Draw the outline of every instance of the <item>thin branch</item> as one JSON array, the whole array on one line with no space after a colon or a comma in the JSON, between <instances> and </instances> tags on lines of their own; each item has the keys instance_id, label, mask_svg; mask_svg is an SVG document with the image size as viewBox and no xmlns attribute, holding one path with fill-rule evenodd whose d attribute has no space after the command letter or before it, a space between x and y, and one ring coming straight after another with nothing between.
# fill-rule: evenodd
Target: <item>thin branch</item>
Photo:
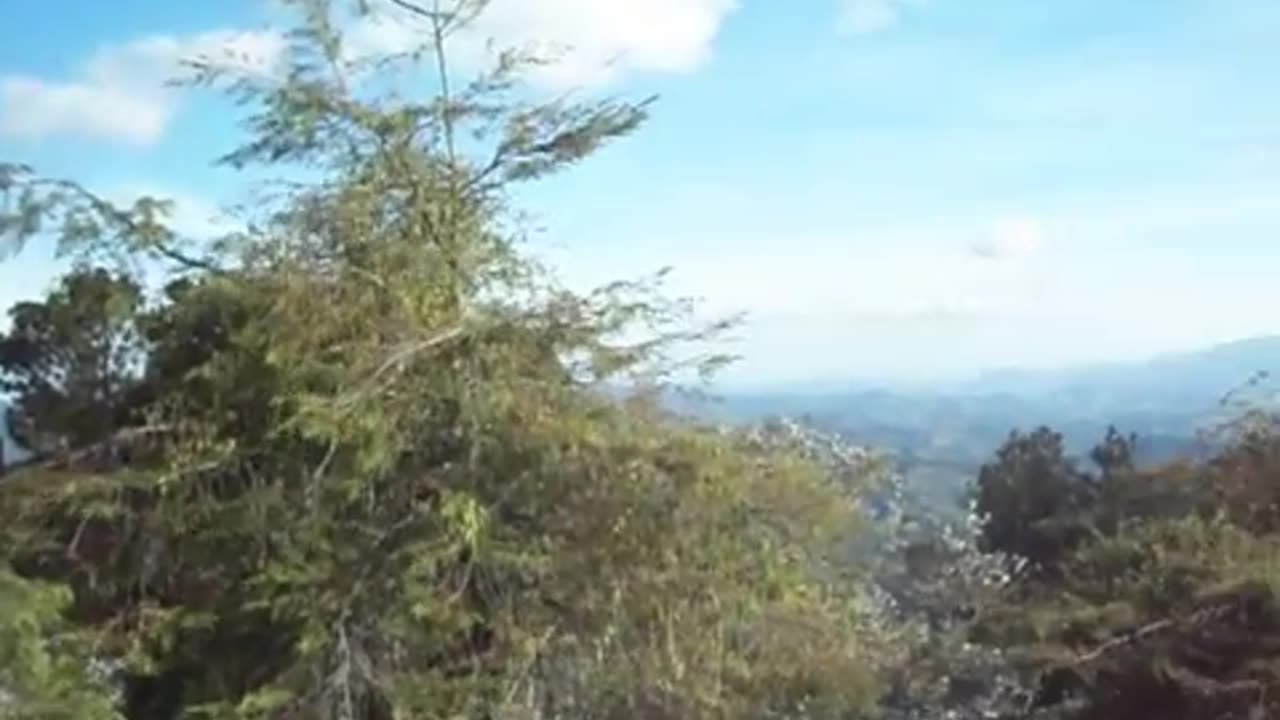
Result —
<instances>
[{"instance_id":1,"label":"thin branch","mask_svg":"<svg viewBox=\"0 0 1280 720\"><path fill-rule=\"evenodd\" d=\"M1152 622L1131 631L1120 634L1091 651L1077 658L1074 664L1085 664L1096 660L1116 648L1134 644L1181 624L1185 624L1193 628L1217 621L1240 606L1240 600L1233 599L1200 610L1183 619L1167 618Z\"/></svg>"},{"instance_id":2,"label":"thin branch","mask_svg":"<svg viewBox=\"0 0 1280 720\"><path fill-rule=\"evenodd\" d=\"M25 183L26 187L34 188L49 187L56 191L69 192L86 202L91 208L111 221L121 225L127 233L141 234L143 229L128 213L76 183L64 180L36 179ZM151 242L147 247L162 256L188 268L207 271L213 273L224 273L225 270L213 262L192 257L163 242ZM174 234L168 228L164 228L167 233Z\"/></svg>"},{"instance_id":3,"label":"thin branch","mask_svg":"<svg viewBox=\"0 0 1280 720\"><path fill-rule=\"evenodd\" d=\"M449 193L447 202L442 205L441 225L444 231L446 261L454 271L455 279L461 281L461 276L456 238L458 207L462 187L458 181L459 167L456 147L453 99L445 42L452 25L459 18L461 3L451 11L441 11L440 0L434 0L430 10L410 0L388 0L394 5L429 22L432 34L432 48L440 85L438 120L443 134L448 170ZM457 304L461 306L461 289L455 289Z\"/></svg>"},{"instance_id":4,"label":"thin branch","mask_svg":"<svg viewBox=\"0 0 1280 720\"><path fill-rule=\"evenodd\" d=\"M178 428L173 425L162 424L121 429L105 439L79 448L38 453L11 464L5 469L9 472L35 467L52 470L59 470L72 468L87 461L96 459L100 460L108 453L150 436L159 436L175 432Z\"/></svg>"},{"instance_id":5,"label":"thin branch","mask_svg":"<svg viewBox=\"0 0 1280 720\"><path fill-rule=\"evenodd\" d=\"M205 271L216 274L225 273L225 269L210 261L191 257L167 245L157 244L152 248L162 256L184 266L189 269Z\"/></svg>"},{"instance_id":6,"label":"thin branch","mask_svg":"<svg viewBox=\"0 0 1280 720\"><path fill-rule=\"evenodd\" d=\"M368 378L364 383L364 387L352 393L338 403L344 405L356 402L363 395L371 391L378 383L379 379L396 366L408 360L415 355L454 340L462 336L464 332L463 327L458 326L436 334L430 337L407 345L392 353Z\"/></svg>"},{"instance_id":7,"label":"thin branch","mask_svg":"<svg viewBox=\"0 0 1280 720\"><path fill-rule=\"evenodd\" d=\"M65 553L65 557L69 560L76 562L80 561L79 552L79 545L91 516L86 514L77 525L72 538L67 547Z\"/></svg>"},{"instance_id":8,"label":"thin branch","mask_svg":"<svg viewBox=\"0 0 1280 720\"><path fill-rule=\"evenodd\" d=\"M452 180L457 171L457 160L450 79L445 50L446 21L457 13L446 15L439 10L440 0L435 0L431 17L433 40L433 49L439 81L441 85L440 102L440 119L445 140L447 157L450 166L451 180L456 187L456 182Z\"/></svg>"}]
</instances>

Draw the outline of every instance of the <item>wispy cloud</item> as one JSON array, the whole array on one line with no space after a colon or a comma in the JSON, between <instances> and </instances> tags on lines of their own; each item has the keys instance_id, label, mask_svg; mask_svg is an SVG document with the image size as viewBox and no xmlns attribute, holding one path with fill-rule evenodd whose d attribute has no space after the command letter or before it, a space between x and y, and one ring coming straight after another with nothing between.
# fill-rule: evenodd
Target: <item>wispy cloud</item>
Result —
<instances>
[{"instance_id":1,"label":"wispy cloud","mask_svg":"<svg viewBox=\"0 0 1280 720\"><path fill-rule=\"evenodd\" d=\"M971 246L972 253L978 258L995 261L1021 259L1036 255L1044 248L1046 241L1046 231L1044 223L1037 218L1024 216L1009 216L995 220L985 235Z\"/></svg>"},{"instance_id":2,"label":"wispy cloud","mask_svg":"<svg viewBox=\"0 0 1280 720\"><path fill-rule=\"evenodd\" d=\"M679 73L694 70L708 60L722 23L737 8L736 0L504 0L494 0L474 23L451 38L455 55L461 63L478 66L490 58L490 48L524 48L554 59L531 68L530 79L540 86L556 90L607 85L637 72ZM182 95L167 84L179 73L181 60L203 57L245 71L268 71L277 66L288 46L280 32L214 30L192 35L157 35L99 49L65 79L16 74L0 76L0 134L28 140L71 135L145 146L157 142L182 106ZM384 9L381 13L347 25L347 44L354 56L405 51L419 47L430 38L426 28L410 14Z\"/></svg>"},{"instance_id":3,"label":"wispy cloud","mask_svg":"<svg viewBox=\"0 0 1280 720\"><path fill-rule=\"evenodd\" d=\"M738 7L738 0L499 0L493 0L476 20L453 37L454 52L470 64L484 62L490 46L501 49L521 48L551 60L533 69L529 78L539 85L556 90L609 84L635 72L681 73L693 70L706 63L723 22ZM348 39L354 55L407 51L419 46L429 37L420 20L408 13L388 10L354 25Z\"/></svg>"},{"instance_id":4,"label":"wispy cloud","mask_svg":"<svg viewBox=\"0 0 1280 720\"><path fill-rule=\"evenodd\" d=\"M180 107L182 95L167 85L178 74L182 60L202 58L242 70L255 71L268 69L278 61L284 48L284 39L276 33L217 30L188 36L156 35L97 50L70 79L58 80L21 75L0 76L0 133L22 139L35 140L64 134L142 145L152 144L160 138Z\"/></svg>"},{"instance_id":5,"label":"wispy cloud","mask_svg":"<svg viewBox=\"0 0 1280 720\"><path fill-rule=\"evenodd\" d=\"M922 4L925 0L844 0L840 20L840 28L846 32L854 34L864 34L884 30L898 23L906 11L914 6Z\"/></svg>"}]
</instances>

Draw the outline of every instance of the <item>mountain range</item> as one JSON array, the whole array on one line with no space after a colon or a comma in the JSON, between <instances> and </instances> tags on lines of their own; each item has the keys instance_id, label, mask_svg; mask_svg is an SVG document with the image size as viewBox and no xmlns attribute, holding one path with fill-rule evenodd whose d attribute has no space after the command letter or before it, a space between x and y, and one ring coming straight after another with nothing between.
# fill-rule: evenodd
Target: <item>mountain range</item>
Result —
<instances>
[{"instance_id":1,"label":"mountain range","mask_svg":"<svg viewBox=\"0 0 1280 720\"><path fill-rule=\"evenodd\" d=\"M1280 376L1280 335L1233 342L1193 352L1160 355L1141 362L1106 364L1057 370L1001 370L928 388L883 386L871 388L851 381L847 388L829 387L821 390L780 388L764 392L727 392L710 401L677 400L678 408L721 421L750 421L778 415L802 417L818 427L841 434L852 442L889 451L912 483L948 493L963 488L1015 428L1028 430L1044 425L1062 433L1069 452L1084 456L1111 428L1137 435L1139 460L1153 462L1202 452L1210 446L1205 433L1249 406L1274 405L1280 398L1271 379Z\"/></svg>"}]
</instances>

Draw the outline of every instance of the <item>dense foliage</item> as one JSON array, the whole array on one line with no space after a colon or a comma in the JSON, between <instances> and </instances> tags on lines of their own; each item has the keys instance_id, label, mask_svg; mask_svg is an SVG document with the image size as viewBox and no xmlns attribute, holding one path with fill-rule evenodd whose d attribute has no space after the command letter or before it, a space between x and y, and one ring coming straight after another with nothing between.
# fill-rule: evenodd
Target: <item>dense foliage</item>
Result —
<instances>
[{"instance_id":1,"label":"dense foliage","mask_svg":"<svg viewBox=\"0 0 1280 720\"><path fill-rule=\"evenodd\" d=\"M1028 550L1026 570L1005 588L1003 599L986 607L974 633L984 643L1006 649L1038 678L1031 704L1036 716L1093 719L1121 717L1199 720L1273 717L1280 713L1280 618L1276 595L1280 581L1275 562L1279 539L1270 519L1278 508L1275 488L1280 487L1280 435L1274 421L1251 425L1210 460L1141 470L1129 463L1131 440L1111 433L1093 454L1099 472L1087 472L1062 459L1049 431L1014 436L980 477L979 495L987 545Z\"/></svg>"},{"instance_id":2,"label":"dense foliage","mask_svg":"<svg viewBox=\"0 0 1280 720\"><path fill-rule=\"evenodd\" d=\"M373 94L367 66L349 61L336 28L347 8L300 2L288 72L278 76L226 76L216 63L196 64L196 82L226 86L251 109L246 142L223 158L232 167L270 166L289 173L235 235L196 248L164 227L164 205L151 199L118 209L78 186L9 166L2 175L12 211L3 226L18 241L56 234L81 264L47 299L14 307L0 368L16 401L11 425L38 456L2 479L0 551L21 582L58 583L72 592L65 620L121 689L120 711L130 720L170 718L750 717L844 717L874 704L878 658L887 657L850 568L836 566L837 551L857 525L856 488L833 481L792 442L703 427L666 415L648 393L679 374L714 369L721 359L707 349L724 324L692 325L688 303L668 300L654 282L621 282L585 294L568 291L519 251L506 202L509 185L554 173L641 124L645 103L524 104L514 83L520 63L504 54L495 70L451 92L443 42L470 9L445 13L398 3L422 34L440 91L425 103ZM22 583L11 600L26 612L13 652L29 656L65 629L46 623L60 616ZM159 298L146 298L132 269L171 266L173 279ZM30 716L37 712L22 692L29 680L0 678Z\"/></svg>"}]
</instances>

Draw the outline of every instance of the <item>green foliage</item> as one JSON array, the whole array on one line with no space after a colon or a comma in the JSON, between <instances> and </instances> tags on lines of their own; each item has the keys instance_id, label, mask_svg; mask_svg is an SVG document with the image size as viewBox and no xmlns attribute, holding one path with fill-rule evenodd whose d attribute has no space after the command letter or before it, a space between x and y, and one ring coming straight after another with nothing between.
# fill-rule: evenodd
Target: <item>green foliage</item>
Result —
<instances>
[{"instance_id":1,"label":"green foliage","mask_svg":"<svg viewBox=\"0 0 1280 720\"><path fill-rule=\"evenodd\" d=\"M6 569L0 571L0 717L4 720L117 720L112 690L103 677L93 677L89 654L63 621L60 612L70 599L64 588L24 580Z\"/></svg>"},{"instance_id":2,"label":"green foliage","mask_svg":"<svg viewBox=\"0 0 1280 720\"><path fill-rule=\"evenodd\" d=\"M61 446L79 447L102 439L125 421L143 350L136 325L142 303L141 289L129 279L103 270L79 270L65 276L44 302L20 302L9 309L10 326L8 332L0 335L0 389L18 399L7 419L11 434L30 450L46 453Z\"/></svg>"},{"instance_id":3,"label":"green foliage","mask_svg":"<svg viewBox=\"0 0 1280 720\"><path fill-rule=\"evenodd\" d=\"M1280 608L1276 602L1279 538L1271 529L1272 495L1280 467L1266 450L1274 444L1274 431L1253 425L1212 460L1200 464L1185 462L1148 470L1134 468L1120 436L1112 432L1094 454L1102 473L1081 483L1092 490L1084 502L1057 505L1064 521L1080 529L1079 539L1057 553L1052 573L1025 574L1007 589L1004 601L985 608L975 638L1012 652L1016 662L1040 675L1033 705L1039 715L1089 720L1115 717L1204 719L1269 717L1280 711L1273 698L1280 685ZM1032 487L1041 478L1032 472L1019 479Z\"/></svg>"},{"instance_id":4,"label":"green foliage","mask_svg":"<svg viewBox=\"0 0 1280 720\"><path fill-rule=\"evenodd\" d=\"M661 388L681 373L713 370L724 358L707 348L730 323L692 324L692 305L665 297L659 282L622 282L583 294L568 291L517 250L506 207L507 185L556 172L639 125L648 103L521 105L513 83L519 66L505 55L497 71L451 95L442 41L466 15L415 9L443 91L428 104L370 96L368 78L345 60L329 4L304 2L287 73L278 77L228 77L197 65L197 81L225 85L252 109L245 143L225 157L228 164L305 166L313 182L283 186L254 226L192 258L174 235L129 213L85 203L86 190L38 196L40 218L100 214L90 246L124 254L159 253L185 272L156 307L128 315L147 348L129 413L88 412L114 421L109 457L85 464L76 453L5 477L0 550L25 576L67 582L75 592L66 616L123 670L123 715L131 720L177 718L674 718L848 717L874 705L883 640L860 589L836 553L857 523L854 478L831 478L803 447L699 426L662 412L643 389ZM468 154L462 137L495 139L487 153ZM55 336L50 352L82 340L70 332ZM26 179L28 189L74 187Z\"/></svg>"},{"instance_id":5,"label":"green foliage","mask_svg":"<svg viewBox=\"0 0 1280 720\"><path fill-rule=\"evenodd\" d=\"M138 259L161 259L190 268L211 269L211 261L187 254L179 247L181 239L163 223L174 209L171 202L151 197L140 197L128 208L119 207L73 181L40 177L30 165L0 162L0 259L21 251L31 238L53 236L60 256L70 256L87 265L113 265L117 270L136 269Z\"/></svg>"},{"instance_id":6,"label":"green foliage","mask_svg":"<svg viewBox=\"0 0 1280 720\"><path fill-rule=\"evenodd\" d=\"M1026 559L1036 570L1050 571L1063 555L1083 539L1082 514L1091 506L1095 490L1091 478L1079 470L1074 462L1066 456L1061 436L1045 427L1027 435L1014 433L998 451L995 461L981 468L977 484L977 512L984 517L981 541L984 550L1004 553Z\"/></svg>"}]
</instances>

